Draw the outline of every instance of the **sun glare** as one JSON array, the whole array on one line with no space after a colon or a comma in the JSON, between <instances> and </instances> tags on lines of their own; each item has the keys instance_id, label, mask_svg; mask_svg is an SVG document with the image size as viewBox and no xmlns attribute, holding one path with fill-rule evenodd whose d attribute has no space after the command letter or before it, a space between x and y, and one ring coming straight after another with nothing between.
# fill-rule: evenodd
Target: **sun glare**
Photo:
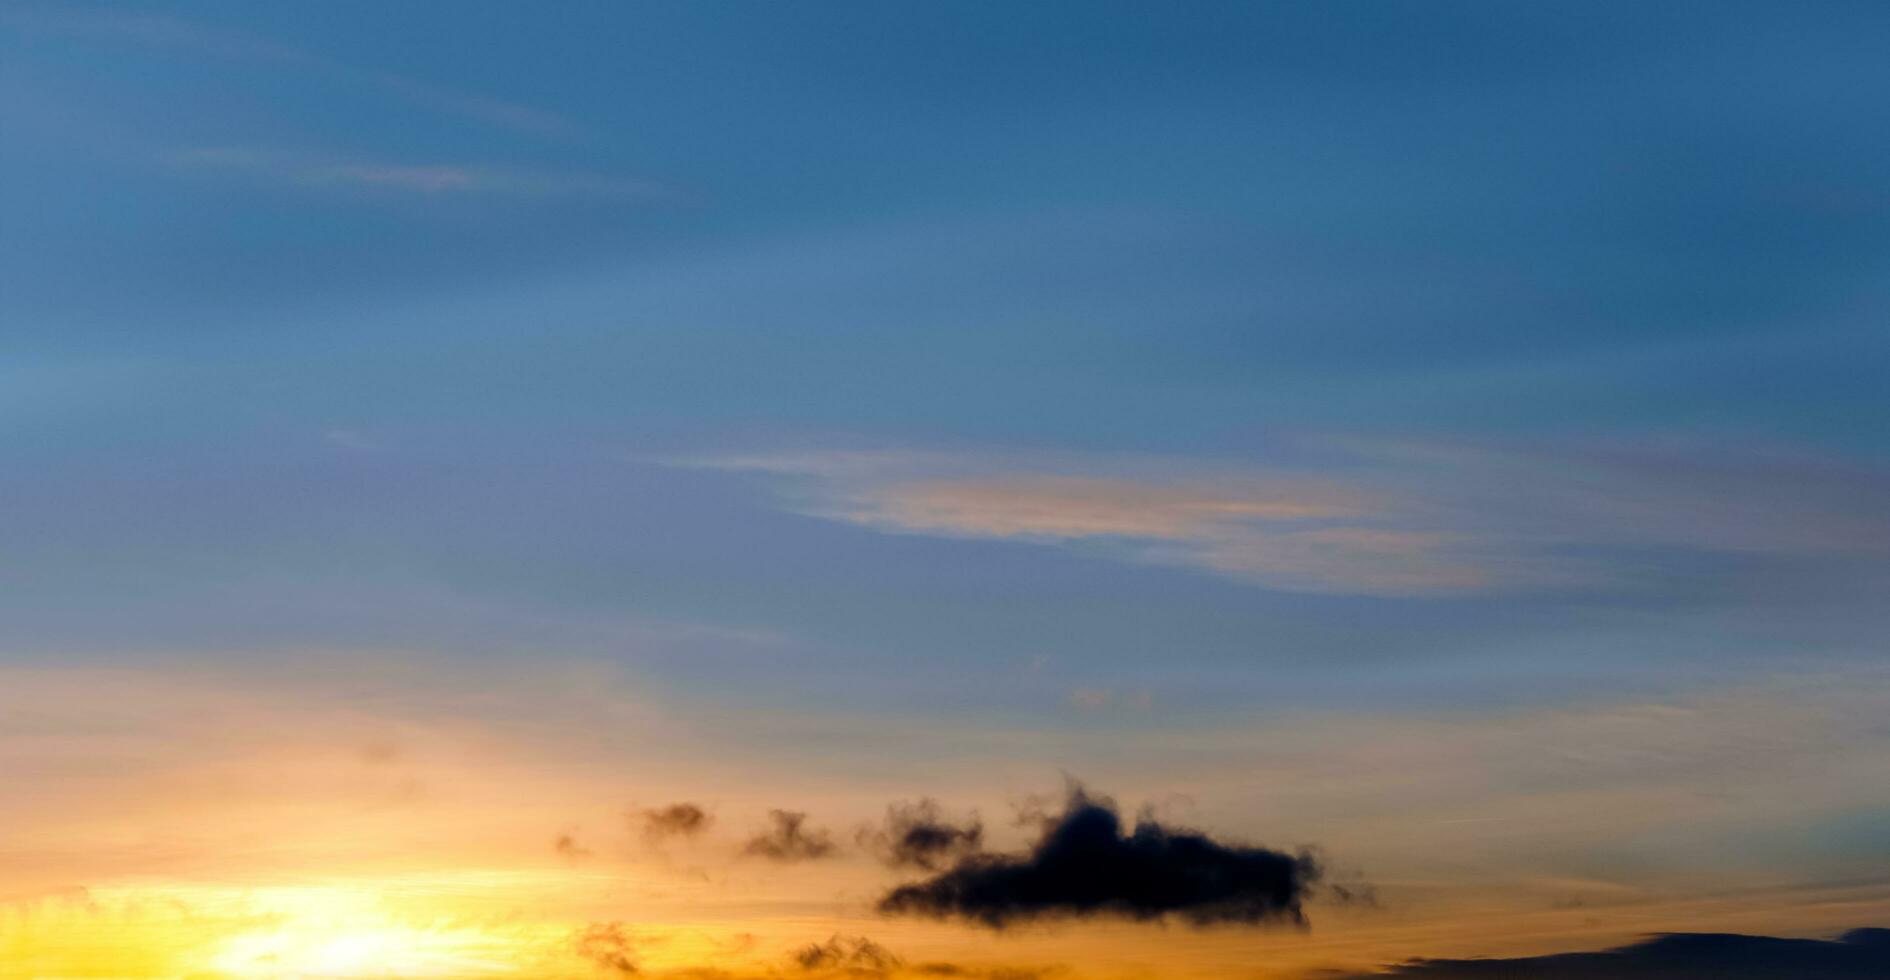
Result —
<instances>
[{"instance_id":1,"label":"sun glare","mask_svg":"<svg viewBox=\"0 0 1890 980\"><path fill-rule=\"evenodd\" d=\"M570 923L520 921L495 909L495 904L514 906L521 893L509 892L513 904L495 900L494 887L520 884L519 876L474 874L440 876L393 876L349 881L254 887L137 883L102 888L70 901L48 900L0 924L0 976L171 976L298 979L476 977L534 971L532 975L553 975L564 965L546 960L568 955Z\"/></svg>"},{"instance_id":2,"label":"sun glare","mask_svg":"<svg viewBox=\"0 0 1890 980\"><path fill-rule=\"evenodd\" d=\"M516 964L505 960L511 940L455 919L445 905L404 903L391 907L385 889L352 884L271 888L247 896L260 916L258 926L232 934L218 945L207 966L218 972L248 977L409 977L466 976L509 971Z\"/></svg>"}]
</instances>

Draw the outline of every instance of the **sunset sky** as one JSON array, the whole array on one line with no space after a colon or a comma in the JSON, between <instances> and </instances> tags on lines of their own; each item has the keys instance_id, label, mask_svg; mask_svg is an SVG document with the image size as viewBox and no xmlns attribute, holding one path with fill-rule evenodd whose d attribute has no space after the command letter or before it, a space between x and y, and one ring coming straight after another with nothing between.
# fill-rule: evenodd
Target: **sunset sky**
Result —
<instances>
[{"instance_id":1,"label":"sunset sky","mask_svg":"<svg viewBox=\"0 0 1890 980\"><path fill-rule=\"evenodd\" d=\"M1697 953L1674 932L1770 937L1779 957L1889 957L1890 897L1890 5L1874 2L739 3L735 2L73 3L0 1L0 977L1155 980L1467 977L1445 959L1542 957L1632 946L1612 961Z\"/></svg>"}]
</instances>

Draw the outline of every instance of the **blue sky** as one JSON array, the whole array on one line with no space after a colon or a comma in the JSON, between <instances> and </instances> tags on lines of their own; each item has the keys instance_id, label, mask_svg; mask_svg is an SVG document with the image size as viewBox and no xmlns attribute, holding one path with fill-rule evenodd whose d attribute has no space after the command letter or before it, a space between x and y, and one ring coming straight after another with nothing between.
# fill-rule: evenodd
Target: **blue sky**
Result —
<instances>
[{"instance_id":1,"label":"blue sky","mask_svg":"<svg viewBox=\"0 0 1890 980\"><path fill-rule=\"evenodd\" d=\"M580 6L545 20L490 6L334 9L24 5L8 10L6 308L14 529L29 556L13 589L17 648L50 650L104 641L119 603L156 605L131 630L168 649L266 634L279 643L446 643L459 617L654 620L784 634L843 660L848 676L906 675L909 660L1055 661L1160 687L1202 668L1301 672L1304 658L1455 672L1464 658L1521 662L1586 685L1614 658L1690 660L1674 629L1724 631L1725 655L1769 656L1732 609L1817 565L1849 581L1878 563L1816 544L1756 550L1726 527L1587 562L1633 566L1553 584L1521 580L1439 597L1287 593L1063 539L878 533L802 517L761 474L673 464L722 454L921 451L965 458L927 472L1054 469L1089 474L1133 468L1184 485L1203 473L1368 471L1371 486L1424 482L1431 502L1541 495L1606 452L1644 456L1608 493L1657 493L1676 510L1720 468L1749 471L1727 522L1763 520L1763 500L1881 481L1885 203L1878 183L1890 140L1868 120L1885 75L1866 40L1882 17L1868 5L1705 14L1706 8L1360 5L1341 17L1301 7L1205 6L1184 19L1140 7L902 10L838 4L810 12L703 5ZM467 599L465 610L415 623L393 608L342 623L323 613L378 573ZM1881 624L1868 610L1785 595L1779 621L1808 620L1798 654L1846 654ZM1629 548L1550 504L1502 533L1563 535L1562 550ZM1543 453L1536 465L1399 463L1394 446L1436 443L1474 454ZM1841 516L1882 535L1884 509L1862 488ZM282 576L266 603L233 612L217 596ZM1412 518L1427 531L1464 534L1459 517ZM1569 630L1612 638L1578 654Z\"/></svg>"},{"instance_id":2,"label":"blue sky","mask_svg":"<svg viewBox=\"0 0 1890 980\"><path fill-rule=\"evenodd\" d=\"M1881 663L1890 567L1889 128L1881 124L1890 10L1872 3L869 4L573 3L549 16L514 4L16 3L0 20L0 663L277 670L402 655L469 672L572 659L609 664L656 696L707 718L901 719L931 732L1025 725L1066 736L1172 734L1302 711L1338 717L1548 710L1873 673ZM1856 826L1890 799L1845 797L1817 825ZM1018 750L1048 773L1068 757Z\"/></svg>"}]
</instances>

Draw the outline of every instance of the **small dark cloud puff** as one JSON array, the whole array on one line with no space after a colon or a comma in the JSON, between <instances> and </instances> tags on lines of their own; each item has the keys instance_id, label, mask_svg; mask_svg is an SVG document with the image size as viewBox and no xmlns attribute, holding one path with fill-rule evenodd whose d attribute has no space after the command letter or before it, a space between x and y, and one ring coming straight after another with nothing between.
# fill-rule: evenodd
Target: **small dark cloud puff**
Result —
<instances>
[{"instance_id":1,"label":"small dark cloud puff","mask_svg":"<svg viewBox=\"0 0 1890 980\"><path fill-rule=\"evenodd\" d=\"M824 943L809 944L792 952L790 961L799 973L825 978L846 978L850 980L888 980L892 978L952 978L956 980L1046 980L1063 972L1060 967L973 966L934 961L910 965L886 947L865 937L847 937L836 934Z\"/></svg>"},{"instance_id":2,"label":"small dark cloud puff","mask_svg":"<svg viewBox=\"0 0 1890 980\"><path fill-rule=\"evenodd\" d=\"M909 964L892 950L866 937L835 934L824 942L811 943L790 951L781 967L764 967L758 972L731 972L714 968L700 968L661 972L660 976L674 980L787 980L804 977L808 980L1048 980L1069 975L1063 966L970 965L938 961ZM619 921L589 925L577 935L578 953L598 967L620 976L645 976L635 961L633 946L662 942L662 935L635 937ZM724 952L735 954L751 950L755 937L743 935Z\"/></svg>"},{"instance_id":3,"label":"small dark cloud puff","mask_svg":"<svg viewBox=\"0 0 1890 980\"><path fill-rule=\"evenodd\" d=\"M600 968L620 976L634 976L640 972L634 957L634 945L630 935L621 922L592 923L578 933L575 942L578 955Z\"/></svg>"},{"instance_id":4,"label":"small dark cloud puff","mask_svg":"<svg viewBox=\"0 0 1890 980\"><path fill-rule=\"evenodd\" d=\"M881 913L964 919L994 928L1045 918L1117 917L1144 922L1173 916L1193 925L1283 923L1304 924L1302 903L1322 874L1321 866L1310 853L1289 854L1264 848L1218 842L1201 833L1168 827L1145 814L1126 835L1115 803L1072 786L1061 814L1043 816L1041 839L1026 852L1017 854L969 854L931 878L891 889L878 903Z\"/></svg>"},{"instance_id":5,"label":"small dark cloud puff","mask_svg":"<svg viewBox=\"0 0 1890 980\"><path fill-rule=\"evenodd\" d=\"M1338 905L1377 909L1382 907L1375 887L1367 883L1332 883L1328 885L1328 894L1333 904Z\"/></svg>"},{"instance_id":6,"label":"small dark cloud puff","mask_svg":"<svg viewBox=\"0 0 1890 980\"><path fill-rule=\"evenodd\" d=\"M982 851L984 827L975 814L960 824L945 818L937 801L925 798L915 802L889 805L883 826L863 828L856 837L860 845L890 867L938 872L952 862Z\"/></svg>"},{"instance_id":7,"label":"small dark cloud puff","mask_svg":"<svg viewBox=\"0 0 1890 980\"><path fill-rule=\"evenodd\" d=\"M835 935L825 943L816 943L800 948L791 955L793 960L802 971L844 971L848 973L883 976L903 965L901 959L885 947L865 937L846 937Z\"/></svg>"},{"instance_id":8,"label":"small dark cloud puff","mask_svg":"<svg viewBox=\"0 0 1890 980\"><path fill-rule=\"evenodd\" d=\"M590 856L591 852L580 844L572 834L566 833L557 836L553 845L555 851L560 855L569 859L577 859Z\"/></svg>"},{"instance_id":9,"label":"small dark cloud puff","mask_svg":"<svg viewBox=\"0 0 1890 980\"><path fill-rule=\"evenodd\" d=\"M823 829L810 829L805 826L806 813L776 809L769 812L770 828L750 839L743 847L741 854L777 861L790 862L827 858L838 852L830 832Z\"/></svg>"},{"instance_id":10,"label":"small dark cloud puff","mask_svg":"<svg viewBox=\"0 0 1890 980\"><path fill-rule=\"evenodd\" d=\"M1414 980L1806 980L1882 980L1890 975L1890 928L1855 929L1834 940L1794 939L1732 934L1664 934L1627 946L1596 952L1566 953L1524 958L1459 960L1415 960L1371 974L1361 974L1340 980L1386 980L1393 977Z\"/></svg>"},{"instance_id":11,"label":"small dark cloud puff","mask_svg":"<svg viewBox=\"0 0 1890 980\"><path fill-rule=\"evenodd\" d=\"M633 821L640 821L644 836L649 840L658 841L676 837L691 838L706 830L713 821L713 817L699 805L689 802L677 802L661 808L651 808L633 811L632 816Z\"/></svg>"}]
</instances>

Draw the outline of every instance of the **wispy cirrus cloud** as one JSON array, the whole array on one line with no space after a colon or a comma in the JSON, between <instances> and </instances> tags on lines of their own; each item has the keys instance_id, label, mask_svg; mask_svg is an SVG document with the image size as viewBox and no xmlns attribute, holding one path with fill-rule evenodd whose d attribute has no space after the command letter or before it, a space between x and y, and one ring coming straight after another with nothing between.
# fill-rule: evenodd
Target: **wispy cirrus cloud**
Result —
<instances>
[{"instance_id":1,"label":"wispy cirrus cloud","mask_svg":"<svg viewBox=\"0 0 1890 980\"><path fill-rule=\"evenodd\" d=\"M171 49L228 60L271 65L391 97L417 107L537 135L570 136L581 129L574 122L558 114L498 98L468 93L386 69L352 64L249 33L167 15L121 10L24 10L1 15L11 25L46 34L119 41L154 49Z\"/></svg>"},{"instance_id":2,"label":"wispy cirrus cloud","mask_svg":"<svg viewBox=\"0 0 1890 980\"><path fill-rule=\"evenodd\" d=\"M1193 567L1283 591L1441 597L1521 590L1626 588L1651 577L1678 574L1707 556L1759 561L1847 561L1890 566L1890 473L1853 461L1752 447L1635 445L1536 447L1353 439L1322 441L1289 462L1063 455L1059 456L893 451L823 451L715 456L676 461L684 465L760 474L772 480L787 508L891 533L1014 540L1086 549L1132 560Z\"/></svg>"},{"instance_id":3,"label":"wispy cirrus cloud","mask_svg":"<svg viewBox=\"0 0 1890 980\"><path fill-rule=\"evenodd\" d=\"M801 453L730 455L681 460L680 464L776 476L786 505L800 512L889 532L955 537L1009 539L1051 544L1095 543L1132 559L1191 565L1292 590L1398 594L1455 591L1484 584L1476 569L1440 559L1444 534L1382 524L1390 506L1371 489L1313 473L1161 460L1066 456L1031 460L1009 456L899 451L818 451Z\"/></svg>"},{"instance_id":4,"label":"wispy cirrus cloud","mask_svg":"<svg viewBox=\"0 0 1890 980\"><path fill-rule=\"evenodd\" d=\"M998 537L1082 538L1096 536L1183 538L1203 534L1228 523L1328 518L1348 513L1344 504L1283 488L1217 488L1209 486L1166 486L1115 478L1035 474L1029 475L919 481L898 485L889 493L861 500L850 516L861 522L920 531L936 531Z\"/></svg>"},{"instance_id":5,"label":"wispy cirrus cloud","mask_svg":"<svg viewBox=\"0 0 1890 980\"><path fill-rule=\"evenodd\" d=\"M319 188L336 188L430 195L486 194L544 198L561 197L625 200L656 200L672 193L661 184L640 179L552 170L511 168L462 163L408 163L357 159L244 147L206 147L171 151L162 155L163 162L179 170L222 172L256 180Z\"/></svg>"}]
</instances>

